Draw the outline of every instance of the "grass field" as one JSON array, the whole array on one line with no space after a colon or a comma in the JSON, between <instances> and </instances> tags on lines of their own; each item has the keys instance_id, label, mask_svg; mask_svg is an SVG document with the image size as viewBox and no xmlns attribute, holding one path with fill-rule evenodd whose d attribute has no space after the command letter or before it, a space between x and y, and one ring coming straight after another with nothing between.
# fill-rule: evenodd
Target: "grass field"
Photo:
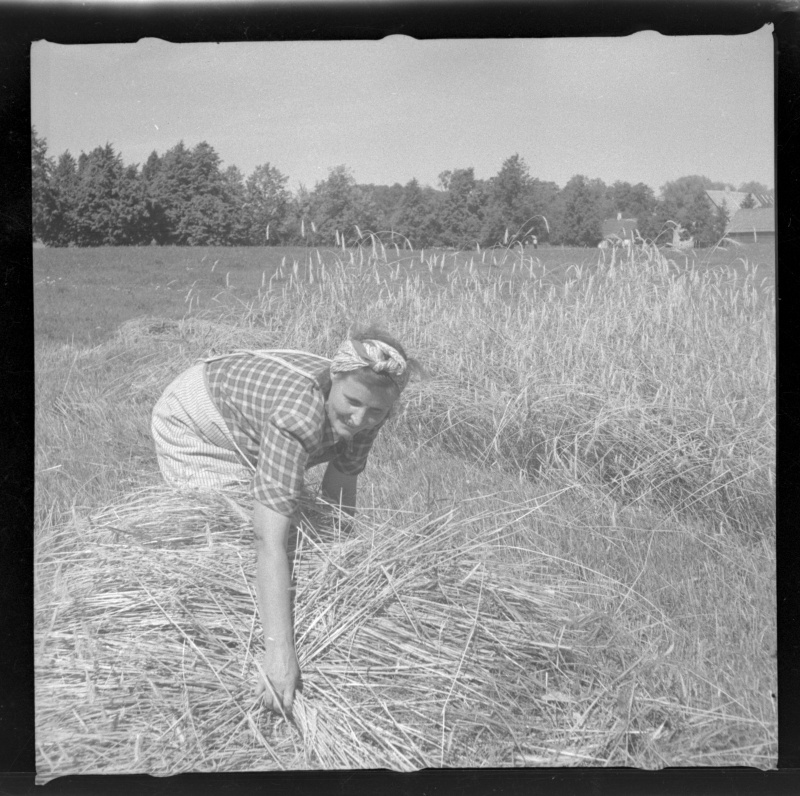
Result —
<instances>
[{"instance_id":1,"label":"grass field","mask_svg":"<svg viewBox=\"0 0 800 796\"><path fill-rule=\"evenodd\" d=\"M774 250L751 245L687 258L648 248L621 262L589 250L406 252L375 246L359 250L177 249L38 250L34 252L37 403L36 590L37 764L41 780L64 774L356 767L410 769L428 766L775 766L777 752L774 563ZM250 692L257 642L247 501L178 496L161 486L149 433L149 411L166 384L198 355L245 346L302 348L329 356L353 321L381 320L424 362L431 376L408 387L403 409L381 436L360 485L360 514L350 537L315 511L313 476L294 551L298 648L305 684L293 724L266 714Z\"/></svg>"},{"instance_id":2,"label":"grass field","mask_svg":"<svg viewBox=\"0 0 800 796\"><path fill-rule=\"evenodd\" d=\"M190 317L214 307L215 300L230 301L232 296L249 302L282 264L317 262L317 251L303 248L261 248L122 247L86 249L34 249L35 331L37 339L92 343L106 340L122 322L144 315L176 319ZM691 263L700 271L724 268L741 275L745 263L755 269L756 282L763 278L774 285L774 244L750 244L674 256L680 266ZM420 267L420 260L432 255L445 259L445 273L456 263L463 265L477 259L485 269L494 257L496 271L506 275L520 259L515 252L409 252L388 247L385 258L430 277L430 269ZM583 263L591 270L602 258L598 251L583 249L545 248L525 251L525 259L538 278L562 283L570 266ZM319 253L324 262L336 263L342 251L322 248Z\"/></svg>"}]
</instances>

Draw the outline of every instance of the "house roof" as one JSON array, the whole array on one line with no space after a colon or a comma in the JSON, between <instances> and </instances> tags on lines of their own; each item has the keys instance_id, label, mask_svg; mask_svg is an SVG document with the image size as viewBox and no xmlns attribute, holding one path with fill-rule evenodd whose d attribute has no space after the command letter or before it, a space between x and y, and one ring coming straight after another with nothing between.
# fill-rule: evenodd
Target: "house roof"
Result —
<instances>
[{"instance_id":1,"label":"house roof","mask_svg":"<svg viewBox=\"0 0 800 796\"><path fill-rule=\"evenodd\" d=\"M717 190L706 190L706 193L713 204L718 208L724 205L731 216L739 209L746 199L748 195L752 195L757 208L774 206L774 191L770 191L765 193L756 193L748 194L748 192Z\"/></svg>"},{"instance_id":2,"label":"house roof","mask_svg":"<svg viewBox=\"0 0 800 796\"><path fill-rule=\"evenodd\" d=\"M741 205L749 195L744 192L740 192L720 190L706 190L706 193L713 204L718 208L724 206L729 214L732 215L740 209Z\"/></svg>"},{"instance_id":3,"label":"house roof","mask_svg":"<svg viewBox=\"0 0 800 796\"><path fill-rule=\"evenodd\" d=\"M774 191L770 191L766 193L753 193L752 195L757 204L762 207L774 207L775 202Z\"/></svg>"},{"instance_id":4,"label":"house roof","mask_svg":"<svg viewBox=\"0 0 800 796\"><path fill-rule=\"evenodd\" d=\"M638 223L638 219L634 218L629 218L619 219L615 218L605 220L602 225L602 233L605 238L615 236L621 238L632 237Z\"/></svg>"},{"instance_id":5,"label":"house roof","mask_svg":"<svg viewBox=\"0 0 800 796\"><path fill-rule=\"evenodd\" d=\"M775 233L775 214L774 207L761 207L763 208L742 209L738 210L733 216L726 231L726 235L733 233L771 232Z\"/></svg>"}]
</instances>

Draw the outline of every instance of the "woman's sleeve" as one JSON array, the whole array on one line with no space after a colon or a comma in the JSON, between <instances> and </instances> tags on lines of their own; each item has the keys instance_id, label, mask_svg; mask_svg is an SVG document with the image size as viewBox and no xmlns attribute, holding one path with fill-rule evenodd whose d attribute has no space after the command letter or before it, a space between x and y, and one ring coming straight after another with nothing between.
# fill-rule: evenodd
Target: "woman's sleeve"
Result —
<instances>
[{"instance_id":1,"label":"woman's sleeve","mask_svg":"<svg viewBox=\"0 0 800 796\"><path fill-rule=\"evenodd\" d=\"M307 405L294 406L290 408L278 408L270 417L263 431L253 485L254 500L285 516L292 516L297 508L302 491L309 450L313 449L321 432L324 409L311 398Z\"/></svg>"}]
</instances>

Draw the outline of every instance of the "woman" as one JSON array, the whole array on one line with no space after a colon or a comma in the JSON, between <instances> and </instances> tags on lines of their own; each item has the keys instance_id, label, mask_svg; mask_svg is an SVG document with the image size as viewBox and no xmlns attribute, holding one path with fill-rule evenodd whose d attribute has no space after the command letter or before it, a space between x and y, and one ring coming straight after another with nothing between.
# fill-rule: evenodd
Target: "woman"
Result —
<instances>
[{"instance_id":1,"label":"woman","mask_svg":"<svg viewBox=\"0 0 800 796\"><path fill-rule=\"evenodd\" d=\"M257 688L273 711L290 713L300 674L295 650L290 604L290 574L287 549L290 528L301 494L305 469L328 462L322 482L322 495L351 515L355 512L358 473L363 471L373 442L417 365L394 338L372 327L344 341L332 361L301 351L243 351L198 362L175 380L164 393L153 410L152 430L161 471L167 482L176 487L223 489L251 481L254 498L254 530L257 556L256 587L266 646L261 665L268 684L260 676Z\"/></svg>"}]
</instances>

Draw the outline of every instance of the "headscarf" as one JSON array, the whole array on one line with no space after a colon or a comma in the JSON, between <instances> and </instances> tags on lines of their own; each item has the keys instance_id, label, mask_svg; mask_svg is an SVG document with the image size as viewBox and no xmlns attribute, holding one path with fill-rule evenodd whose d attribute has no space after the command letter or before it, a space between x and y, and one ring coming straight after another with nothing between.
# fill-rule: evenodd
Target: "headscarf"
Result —
<instances>
[{"instance_id":1,"label":"headscarf","mask_svg":"<svg viewBox=\"0 0 800 796\"><path fill-rule=\"evenodd\" d=\"M376 373L388 376L401 392L408 382L409 374L406 359L392 346L382 341L373 339L361 340L348 339L340 347L333 358L330 370L332 374L350 372L364 368L368 368Z\"/></svg>"}]
</instances>

